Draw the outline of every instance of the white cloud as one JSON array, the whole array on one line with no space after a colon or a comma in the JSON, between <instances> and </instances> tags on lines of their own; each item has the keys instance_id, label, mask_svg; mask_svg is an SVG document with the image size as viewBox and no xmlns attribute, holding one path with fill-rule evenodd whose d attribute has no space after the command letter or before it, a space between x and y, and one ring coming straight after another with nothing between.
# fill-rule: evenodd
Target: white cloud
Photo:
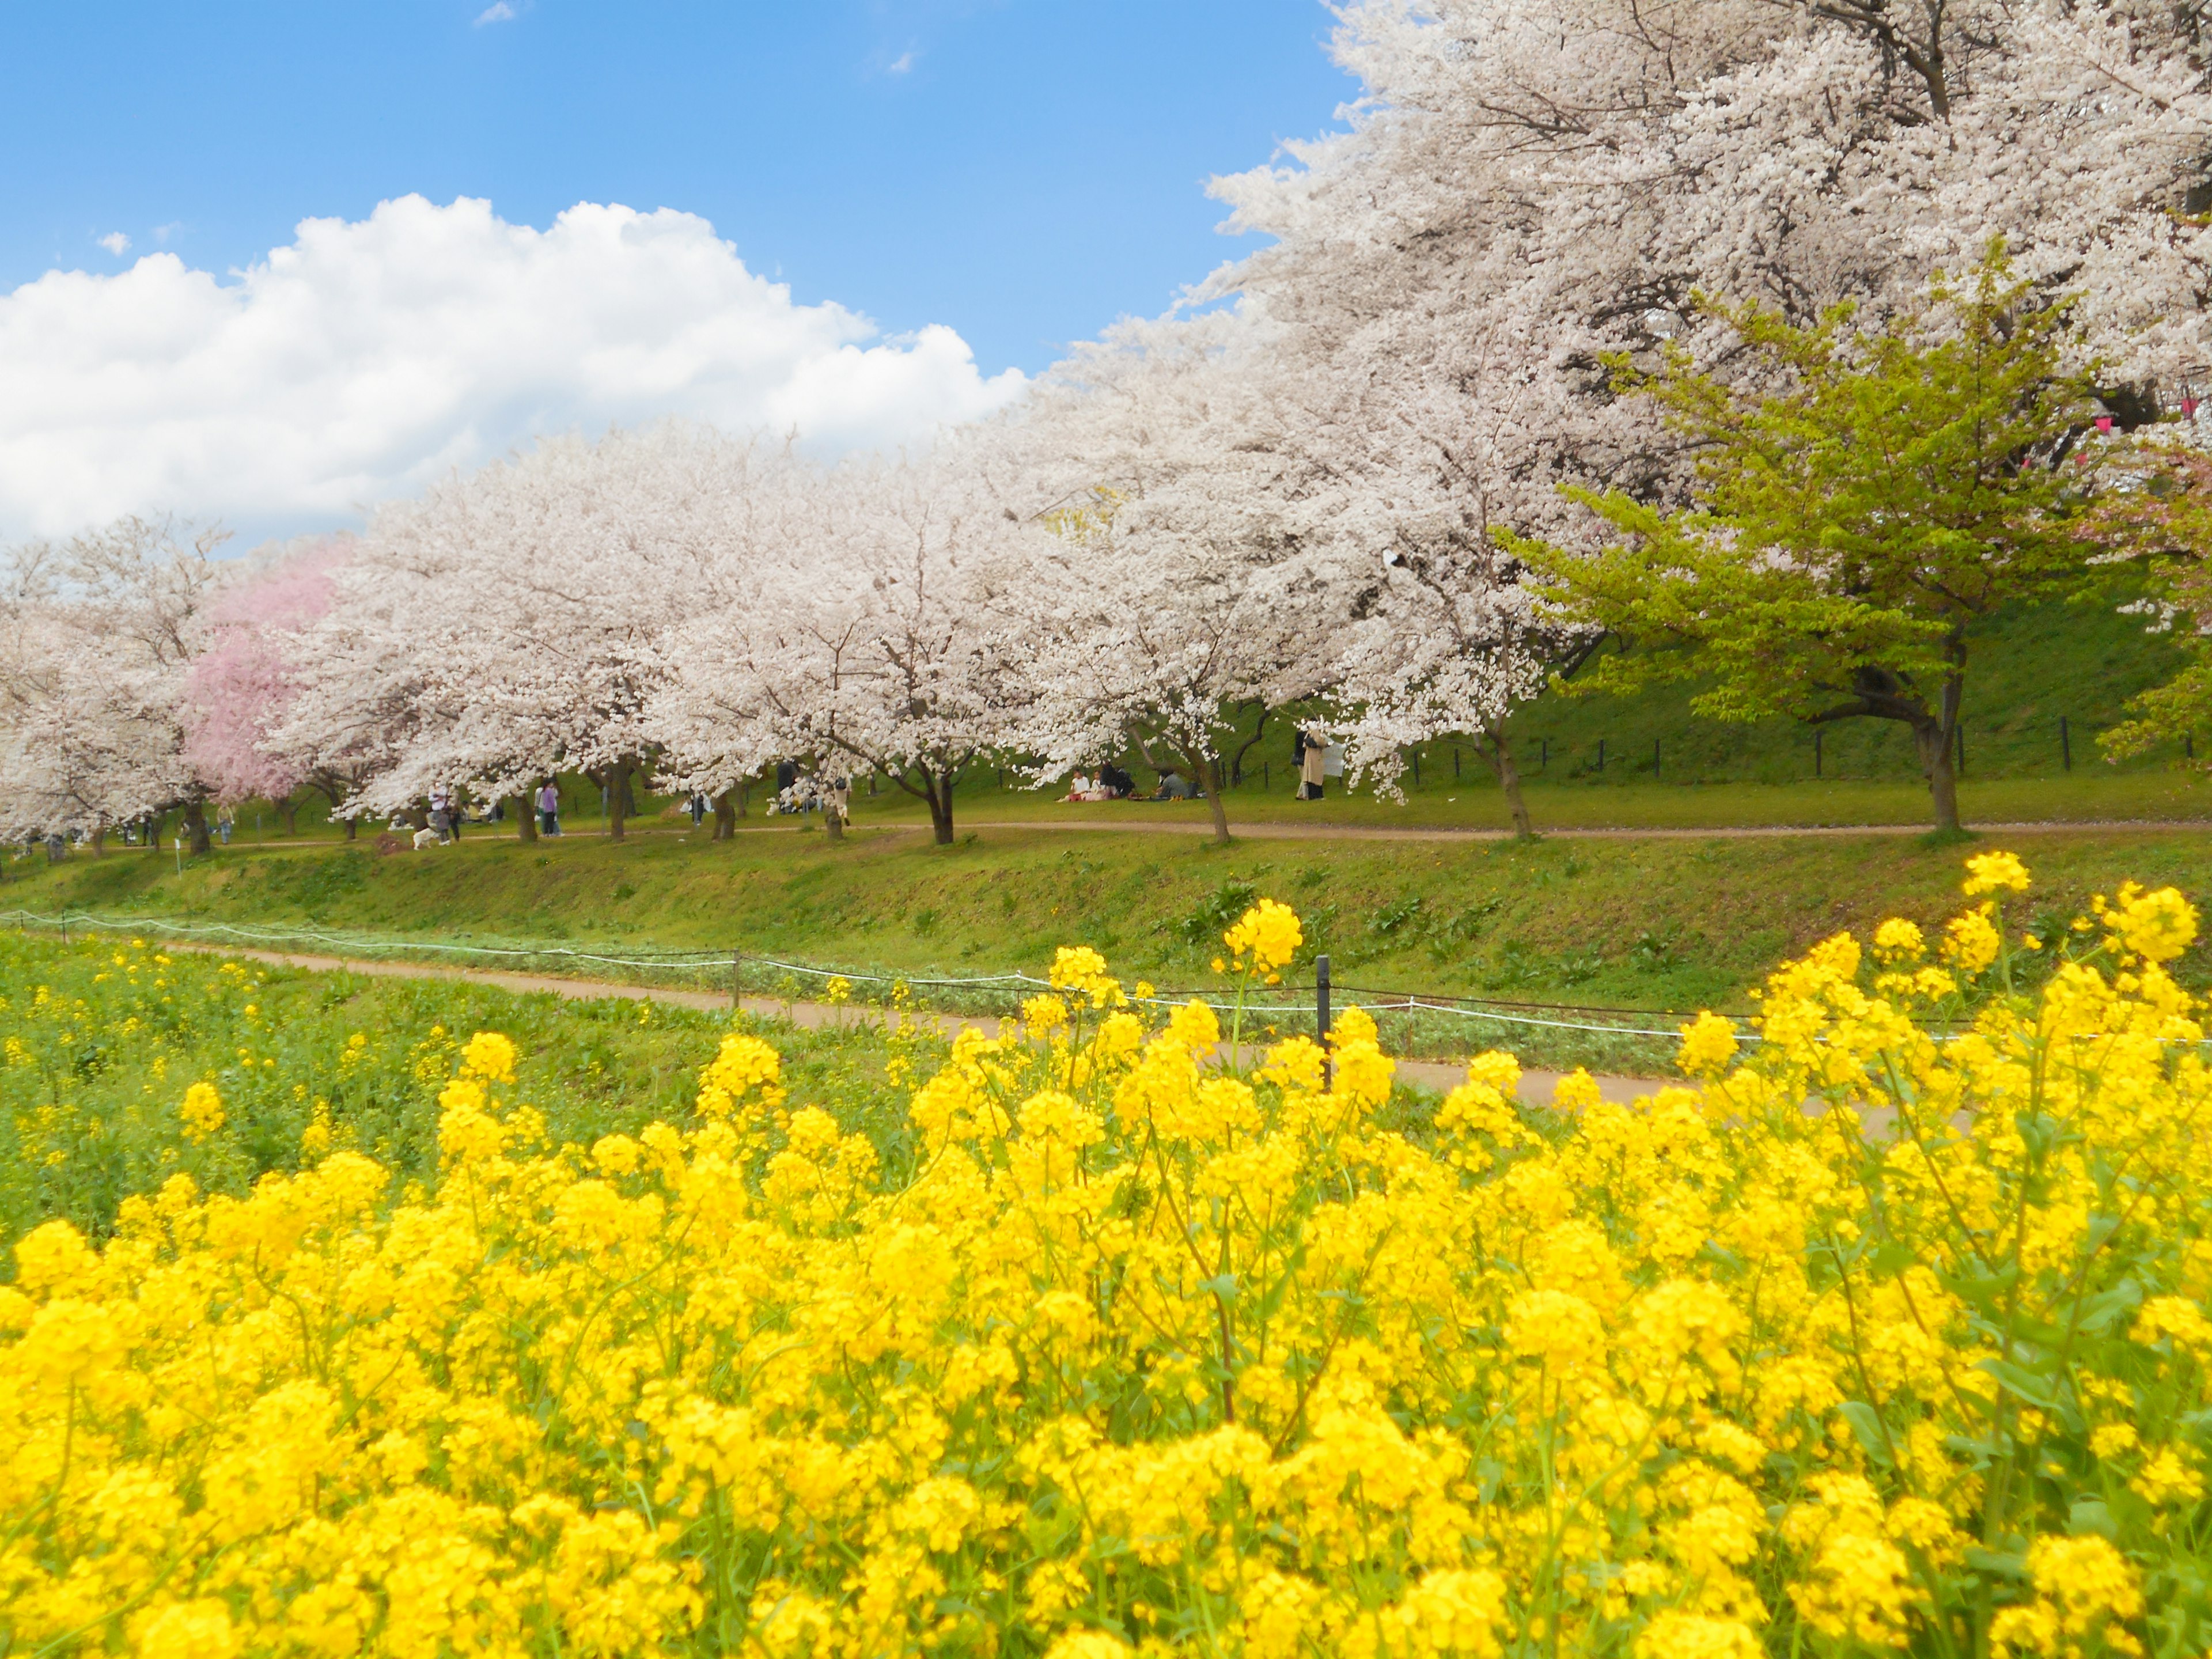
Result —
<instances>
[{"instance_id":1,"label":"white cloud","mask_svg":"<svg viewBox=\"0 0 2212 1659\"><path fill-rule=\"evenodd\" d=\"M120 231L117 231L95 238L97 244L105 248L112 254L119 257L127 252L132 244L128 234Z\"/></svg>"},{"instance_id":2,"label":"white cloud","mask_svg":"<svg viewBox=\"0 0 2212 1659\"><path fill-rule=\"evenodd\" d=\"M474 20L474 27L482 27L491 23L514 20L518 14L507 0L495 0L494 3L479 14Z\"/></svg>"},{"instance_id":3,"label":"white cloud","mask_svg":"<svg viewBox=\"0 0 2212 1659\"><path fill-rule=\"evenodd\" d=\"M886 66L886 73L892 75L904 75L912 70L917 59L916 50L909 49Z\"/></svg>"},{"instance_id":4,"label":"white cloud","mask_svg":"<svg viewBox=\"0 0 2212 1659\"><path fill-rule=\"evenodd\" d=\"M481 199L440 206L412 195L380 204L366 221L302 221L294 241L227 282L158 252L112 276L56 270L0 298L0 536L64 532L128 512L168 510L264 529L326 521L546 433L680 415L734 429L797 425L810 447L827 452L904 441L997 407L1022 389L1018 370L986 379L960 336L941 325L888 339L866 318L835 303L794 305L787 288L752 273L706 221L681 212L579 204L543 231L501 221Z\"/></svg>"}]
</instances>

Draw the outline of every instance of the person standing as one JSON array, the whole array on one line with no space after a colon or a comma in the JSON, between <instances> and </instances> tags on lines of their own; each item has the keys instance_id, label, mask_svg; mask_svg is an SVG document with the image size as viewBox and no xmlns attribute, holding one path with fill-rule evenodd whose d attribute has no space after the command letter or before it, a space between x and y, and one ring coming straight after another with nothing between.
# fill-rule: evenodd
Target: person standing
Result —
<instances>
[{"instance_id":1,"label":"person standing","mask_svg":"<svg viewBox=\"0 0 2212 1659\"><path fill-rule=\"evenodd\" d=\"M1317 800L1323 798L1325 778L1325 744L1316 739L1313 734L1302 731L1298 733L1300 771L1299 799Z\"/></svg>"},{"instance_id":2,"label":"person standing","mask_svg":"<svg viewBox=\"0 0 2212 1659\"><path fill-rule=\"evenodd\" d=\"M537 795L537 805L539 816L541 834L548 838L559 836L561 833L558 818L559 798L557 787L554 781L549 779L544 784Z\"/></svg>"},{"instance_id":3,"label":"person standing","mask_svg":"<svg viewBox=\"0 0 2212 1659\"><path fill-rule=\"evenodd\" d=\"M227 802L219 806L217 816L217 830L222 844L227 846L230 843L234 825L235 817L234 808Z\"/></svg>"}]
</instances>

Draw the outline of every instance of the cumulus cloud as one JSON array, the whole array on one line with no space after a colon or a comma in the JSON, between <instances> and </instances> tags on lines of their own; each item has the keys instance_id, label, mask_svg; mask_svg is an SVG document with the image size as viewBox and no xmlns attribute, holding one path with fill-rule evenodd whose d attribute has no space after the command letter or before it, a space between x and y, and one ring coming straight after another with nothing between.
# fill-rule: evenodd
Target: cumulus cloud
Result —
<instances>
[{"instance_id":1,"label":"cumulus cloud","mask_svg":"<svg viewBox=\"0 0 2212 1659\"><path fill-rule=\"evenodd\" d=\"M481 27L495 22L514 21L518 14L507 0L495 0L495 3L487 8L474 19L475 26Z\"/></svg>"},{"instance_id":2,"label":"cumulus cloud","mask_svg":"<svg viewBox=\"0 0 2212 1659\"><path fill-rule=\"evenodd\" d=\"M679 212L580 204L543 231L501 221L486 201L463 198L444 207L415 195L382 204L365 221L305 220L292 243L225 281L159 252L113 275L55 270L0 298L0 534L64 533L128 512L171 511L263 528L327 521L547 433L681 415L732 429L797 427L808 447L825 452L905 442L997 407L1022 390L1018 370L985 378L961 337L941 325L888 338L867 319L838 304L796 305L787 287L753 274L705 220Z\"/></svg>"},{"instance_id":3,"label":"cumulus cloud","mask_svg":"<svg viewBox=\"0 0 2212 1659\"><path fill-rule=\"evenodd\" d=\"M131 240L128 234L120 231L115 231L94 239L98 245L106 249L110 253L118 257L126 252L131 246Z\"/></svg>"}]
</instances>

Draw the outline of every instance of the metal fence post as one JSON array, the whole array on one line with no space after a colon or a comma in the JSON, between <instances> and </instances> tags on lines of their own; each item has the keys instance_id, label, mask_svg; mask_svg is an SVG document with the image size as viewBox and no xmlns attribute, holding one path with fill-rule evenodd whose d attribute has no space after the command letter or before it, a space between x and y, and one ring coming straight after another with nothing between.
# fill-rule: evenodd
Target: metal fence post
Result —
<instances>
[{"instance_id":1,"label":"metal fence post","mask_svg":"<svg viewBox=\"0 0 2212 1659\"><path fill-rule=\"evenodd\" d=\"M2058 724L2062 750L2062 763L2063 770L2070 773L2070 737L2068 718L2063 715L2059 719Z\"/></svg>"},{"instance_id":2,"label":"metal fence post","mask_svg":"<svg viewBox=\"0 0 2212 1659\"><path fill-rule=\"evenodd\" d=\"M1325 1092L1333 1087L1333 1058L1328 1043L1331 1027L1330 994L1331 986L1329 957L1324 954L1317 957L1316 962L1316 1029L1323 1054L1322 1076Z\"/></svg>"},{"instance_id":3,"label":"metal fence post","mask_svg":"<svg viewBox=\"0 0 2212 1659\"><path fill-rule=\"evenodd\" d=\"M1605 769L1606 755L1606 740L1602 738L1598 740L1597 750L1597 762L1596 769L1601 775Z\"/></svg>"},{"instance_id":4,"label":"metal fence post","mask_svg":"<svg viewBox=\"0 0 2212 1659\"><path fill-rule=\"evenodd\" d=\"M1814 732L1814 740L1815 779L1821 778L1823 772L1823 728L1816 726Z\"/></svg>"},{"instance_id":5,"label":"metal fence post","mask_svg":"<svg viewBox=\"0 0 2212 1659\"><path fill-rule=\"evenodd\" d=\"M733 1012L741 1012L741 955L734 951L732 958L732 1008Z\"/></svg>"}]
</instances>

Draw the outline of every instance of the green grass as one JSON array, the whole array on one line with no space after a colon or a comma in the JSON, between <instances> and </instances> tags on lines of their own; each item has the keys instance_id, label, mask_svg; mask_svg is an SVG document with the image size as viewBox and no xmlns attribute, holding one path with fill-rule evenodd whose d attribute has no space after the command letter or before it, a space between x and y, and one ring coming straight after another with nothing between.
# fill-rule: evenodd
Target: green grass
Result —
<instances>
[{"instance_id":1,"label":"green grass","mask_svg":"<svg viewBox=\"0 0 2212 1659\"><path fill-rule=\"evenodd\" d=\"M190 864L180 878L168 854L21 861L0 900L46 915L64 909L352 930L417 945L697 950L916 975L1043 970L1059 944L1095 945L1121 973L1174 988L1206 985L1222 928L1255 896L1280 897L1304 917L1310 955L1328 951L1340 986L1632 1009L1743 1008L1745 991L1777 962L1840 927L1864 928L1890 913L1936 923L1956 909L1962 850L1897 836L1424 842L1250 841L1216 850L1199 836L982 831L942 849L914 835L862 830L839 846L803 828L714 842L668 834L617 844L580 836L532 846L481 835L434 853L232 848ZM2212 881L2212 837L2188 830L2045 832L2016 843L2040 878L2031 909L2064 915L2125 878L2177 884L2202 902ZM1618 1060L1616 1051L1566 1034L1430 1022L1400 1051L1455 1053L1507 1040L1534 1059ZM776 974L755 966L750 988L774 989ZM2203 978L2202 948L2184 972Z\"/></svg>"},{"instance_id":2,"label":"green grass","mask_svg":"<svg viewBox=\"0 0 2212 1659\"><path fill-rule=\"evenodd\" d=\"M906 1097L884 1074L889 1047L880 1029L862 1025L820 1030L627 1001L574 1002L547 994L520 995L469 983L307 972L134 947L123 939L74 943L0 934L0 1257L28 1225L59 1215L97 1233L112 1223L119 1200L185 1172L203 1189L241 1195L263 1172L299 1167L302 1137L325 1102L335 1145L375 1156L403 1182L434 1180L439 1091L453 1074L458 1046L477 1030L504 1031L522 1051L514 1088L499 1092L543 1112L553 1143L582 1145L656 1121L689 1121L699 1071L733 1023L763 1033L780 1048L794 1102L823 1104L896 1158L907 1146ZM199 1145L185 1134L177 1109L189 1084L211 1082L225 1105L222 1129ZM942 1045L919 1037L924 1060Z\"/></svg>"}]
</instances>

